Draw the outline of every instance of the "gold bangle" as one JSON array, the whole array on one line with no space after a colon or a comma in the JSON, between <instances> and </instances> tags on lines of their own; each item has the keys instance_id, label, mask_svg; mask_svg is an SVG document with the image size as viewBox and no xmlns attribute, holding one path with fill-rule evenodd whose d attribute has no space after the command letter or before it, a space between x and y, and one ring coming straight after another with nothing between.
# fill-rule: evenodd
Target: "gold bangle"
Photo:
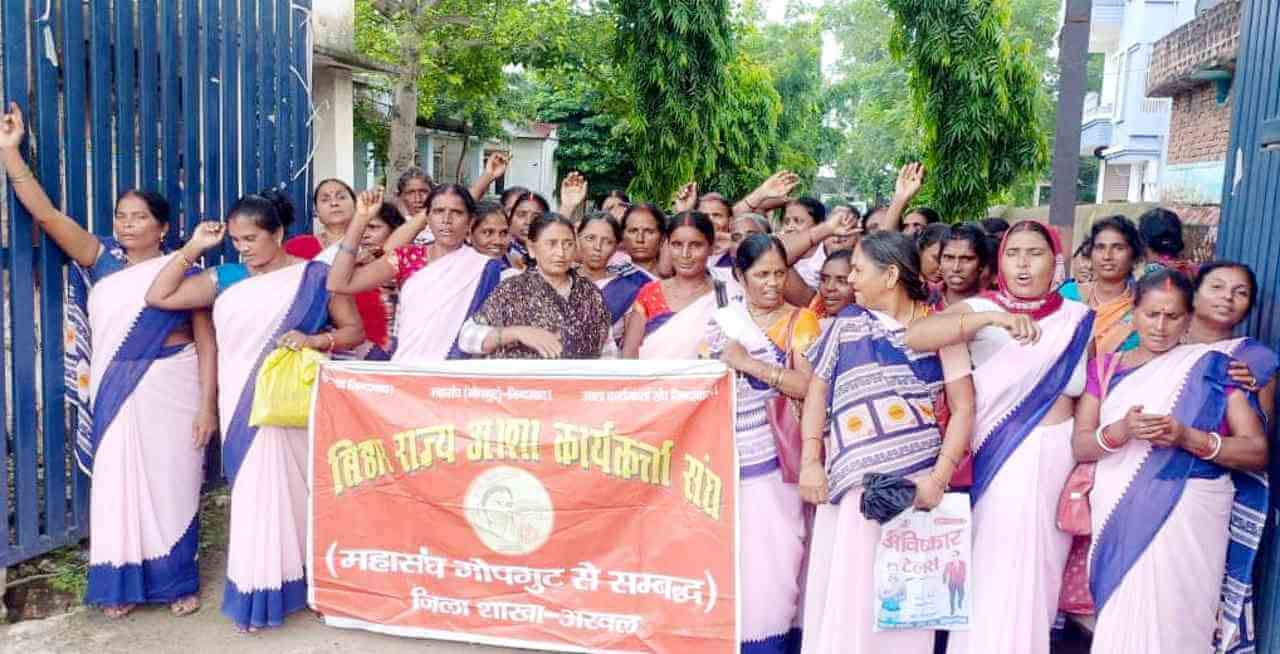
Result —
<instances>
[{"instance_id":1,"label":"gold bangle","mask_svg":"<svg viewBox=\"0 0 1280 654\"><path fill-rule=\"evenodd\" d=\"M28 182L34 179L34 174L29 168L24 171L25 174L21 173L9 177L9 183L16 186L16 185Z\"/></svg>"},{"instance_id":2,"label":"gold bangle","mask_svg":"<svg viewBox=\"0 0 1280 654\"><path fill-rule=\"evenodd\" d=\"M180 250L175 253L181 264L184 270L190 268L194 263L194 261L190 259Z\"/></svg>"},{"instance_id":3,"label":"gold bangle","mask_svg":"<svg viewBox=\"0 0 1280 654\"><path fill-rule=\"evenodd\" d=\"M959 325L958 330L962 337L964 336L964 324L965 312L958 312L959 320Z\"/></svg>"},{"instance_id":4,"label":"gold bangle","mask_svg":"<svg viewBox=\"0 0 1280 654\"><path fill-rule=\"evenodd\" d=\"M334 332L330 331L325 333L329 341L327 351L332 353L336 347L336 340Z\"/></svg>"}]
</instances>

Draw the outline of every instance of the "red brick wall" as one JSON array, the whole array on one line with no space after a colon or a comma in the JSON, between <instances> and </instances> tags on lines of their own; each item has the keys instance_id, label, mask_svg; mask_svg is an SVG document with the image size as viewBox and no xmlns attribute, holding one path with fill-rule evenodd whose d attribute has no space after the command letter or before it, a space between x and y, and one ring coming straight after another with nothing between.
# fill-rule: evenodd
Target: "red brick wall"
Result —
<instances>
[{"instance_id":1,"label":"red brick wall","mask_svg":"<svg viewBox=\"0 0 1280 654\"><path fill-rule=\"evenodd\" d=\"M1229 137L1231 110L1234 94L1221 106L1217 104L1215 85L1204 83L1187 92L1176 95L1173 101L1170 124L1168 164L1177 164L1225 160L1229 144Z\"/></svg>"}]
</instances>

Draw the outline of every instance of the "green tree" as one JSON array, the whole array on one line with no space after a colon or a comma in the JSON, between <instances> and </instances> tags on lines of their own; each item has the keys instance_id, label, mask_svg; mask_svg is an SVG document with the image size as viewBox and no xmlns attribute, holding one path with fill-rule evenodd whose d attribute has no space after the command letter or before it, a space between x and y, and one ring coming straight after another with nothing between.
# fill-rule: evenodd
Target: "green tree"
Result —
<instances>
[{"instance_id":1,"label":"green tree","mask_svg":"<svg viewBox=\"0 0 1280 654\"><path fill-rule=\"evenodd\" d=\"M463 134L481 138L500 134L502 120L513 115L504 96L508 85L502 68L538 46L532 44L540 40L569 38L554 31L566 25L572 0L356 0L356 46L362 54L396 66L401 72L391 80L392 103L388 133L388 179L394 179L415 160L417 119L443 115L460 122Z\"/></svg>"},{"instance_id":2,"label":"green tree","mask_svg":"<svg viewBox=\"0 0 1280 654\"><path fill-rule=\"evenodd\" d=\"M890 50L905 63L915 112L923 132L923 159L928 172L927 193L934 207L952 220L982 218L992 199L1030 175L1037 175L1048 163L1047 141L1036 112L1041 93L1039 72L1031 62L1030 41L1011 41L1009 0L991 0L987 2L956 2L952 0L886 0L896 19L890 38Z\"/></svg>"},{"instance_id":3,"label":"green tree","mask_svg":"<svg viewBox=\"0 0 1280 654\"><path fill-rule=\"evenodd\" d=\"M619 0L612 5L616 21L613 50L615 70L626 106L620 130L637 171L628 188L638 198L666 202L683 182L698 180L702 188L733 196L744 193L769 174L778 161L778 121L783 107L770 70L738 48L727 0Z\"/></svg>"},{"instance_id":4,"label":"green tree","mask_svg":"<svg viewBox=\"0 0 1280 654\"><path fill-rule=\"evenodd\" d=\"M729 66L734 60L734 45L729 21L727 0L618 0L613 4L617 22L613 50L620 83L626 86L631 105L624 121L626 139L637 171L629 186L632 195L665 203L685 180L705 180L715 172L723 135L723 101L729 86Z\"/></svg>"},{"instance_id":5,"label":"green tree","mask_svg":"<svg viewBox=\"0 0 1280 654\"><path fill-rule=\"evenodd\" d=\"M753 60L766 66L771 76L774 88L783 100L778 122L776 164L778 168L790 170L802 176L802 188L812 182L819 161L832 159L834 152L823 148L832 145L831 134L824 134L822 123L827 107L827 97L821 72L822 38L821 24L816 19L796 16L784 23L769 24L759 28L749 24L742 29L742 48Z\"/></svg>"}]
</instances>

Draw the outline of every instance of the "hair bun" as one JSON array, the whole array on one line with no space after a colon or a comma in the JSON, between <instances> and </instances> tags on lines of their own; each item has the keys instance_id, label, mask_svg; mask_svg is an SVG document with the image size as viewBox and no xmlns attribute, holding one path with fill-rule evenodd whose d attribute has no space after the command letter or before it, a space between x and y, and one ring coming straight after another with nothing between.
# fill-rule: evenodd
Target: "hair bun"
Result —
<instances>
[{"instance_id":1,"label":"hair bun","mask_svg":"<svg viewBox=\"0 0 1280 654\"><path fill-rule=\"evenodd\" d=\"M294 219L294 206L291 200L286 194L279 190L274 188L269 188L259 193L259 195L268 200L273 206L276 212L281 226L287 229Z\"/></svg>"}]
</instances>

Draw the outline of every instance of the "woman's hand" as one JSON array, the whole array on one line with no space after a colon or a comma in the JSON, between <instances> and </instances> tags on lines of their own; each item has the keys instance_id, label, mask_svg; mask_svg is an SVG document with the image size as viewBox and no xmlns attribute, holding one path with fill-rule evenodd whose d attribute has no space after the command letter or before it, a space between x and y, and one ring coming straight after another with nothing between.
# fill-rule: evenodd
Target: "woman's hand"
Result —
<instances>
[{"instance_id":1,"label":"woman's hand","mask_svg":"<svg viewBox=\"0 0 1280 654\"><path fill-rule=\"evenodd\" d=\"M10 102L8 112L0 115L0 149L18 148L25 136L25 125L22 112L16 102Z\"/></svg>"},{"instance_id":2,"label":"woman's hand","mask_svg":"<svg viewBox=\"0 0 1280 654\"><path fill-rule=\"evenodd\" d=\"M1231 381L1250 393L1255 393L1259 390L1257 384L1257 380L1248 366L1248 365L1241 361L1233 359L1229 364L1227 372Z\"/></svg>"},{"instance_id":3,"label":"woman's hand","mask_svg":"<svg viewBox=\"0 0 1280 654\"><path fill-rule=\"evenodd\" d=\"M819 460L802 463L798 478L798 489L803 500L814 505L822 504L828 502L828 482L824 463Z\"/></svg>"},{"instance_id":4,"label":"woman's hand","mask_svg":"<svg viewBox=\"0 0 1280 654\"><path fill-rule=\"evenodd\" d=\"M503 328L506 332L510 334L521 344L533 350L544 358L551 359L559 358L563 351L563 344L559 335L540 328L526 326L522 327Z\"/></svg>"},{"instance_id":5,"label":"woman's hand","mask_svg":"<svg viewBox=\"0 0 1280 654\"><path fill-rule=\"evenodd\" d=\"M945 493L945 489L943 485L939 483L932 473L916 482L916 493L913 504L915 508L927 511L932 509L939 505L943 498Z\"/></svg>"},{"instance_id":6,"label":"woman's hand","mask_svg":"<svg viewBox=\"0 0 1280 654\"><path fill-rule=\"evenodd\" d=\"M1038 341L1041 335L1041 329L1037 322L1028 315L994 311L982 313L991 325L1003 329L1016 341L1023 345L1029 345Z\"/></svg>"},{"instance_id":7,"label":"woman's hand","mask_svg":"<svg viewBox=\"0 0 1280 654\"><path fill-rule=\"evenodd\" d=\"M735 340L729 338L719 358L725 365L739 372L745 372L744 367L754 360L750 355L744 346Z\"/></svg>"},{"instance_id":8,"label":"woman's hand","mask_svg":"<svg viewBox=\"0 0 1280 654\"><path fill-rule=\"evenodd\" d=\"M186 246L196 250L197 256L220 244L225 234L225 224L217 221L206 221L199 224L192 235Z\"/></svg>"},{"instance_id":9,"label":"woman's hand","mask_svg":"<svg viewBox=\"0 0 1280 654\"><path fill-rule=\"evenodd\" d=\"M359 193L356 199L356 210L353 219L353 223L358 222L365 225L379 212L384 202L384 191L383 187L375 187Z\"/></svg>"},{"instance_id":10,"label":"woman's hand","mask_svg":"<svg viewBox=\"0 0 1280 654\"><path fill-rule=\"evenodd\" d=\"M202 408L197 414L194 422L192 435L193 443L195 449L203 449L212 438L218 431L219 427L218 422L218 413L216 408Z\"/></svg>"},{"instance_id":11,"label":"woman's hand","mask_svg":"<svg viewBox=\"0 0 1280 654\"><path fill-rule=\"evenodd\" d=\"M560 199L562 207L570 207L570 214L585 202L588 191L588 183L585 177L576 171L572 171L562 180L560 191Z\"/></svg>"},{"instance_id":12,"label":"woman's hand","mask_svg":"<svg viewBox=\"0 0 1280 654\"><path fill-rule=\"evenodd\" d=\"M693 210L697 205L698 190L696 182L690 181L681 187L677 193L674 204L674 212L679 213L683 211Z\"/></svg>"},{"instance_id":13,"label":"woman's hand","mask_svg":"<svg viewBox=\"0 0 1280 654\"><path fill-rule=\"evenodd\" d=\"M763 182L758 190L763 196L759 198L757 202L751 202L752 205L758 207L761 203L770 199L775 199L787 197L800 181L798 175L790 171L784 170L775 173Z\"/></svg>"},{"instance_id":14,"label":"woman's hand","mask_svg":"<svg viewBox=\"0 0 1280 654\"><path fill-rule=\"evenodd\" d=\"M901 168L895 184L895 194L901 197L909 199L915 196L922 189L924 174L924 165L918 162L912 162L906 164Z\"/></svg>"},{"instance_id":15,"label":"woman's hand","mask_svg":"<svg viewBox=\"0 0 1280 654\"><path fill-rule=\"evenodd\" d=\"M503 176L507 170L509 161L507 153L502 152L494 152L487 160L485 166L485 173L493 179L497 179Z\"/></svg>"},{"instance_id":16,"label":"woman's hand","mask_svg":"<svg viewBox=\"0 0 1280 654\"><path fill-rule=\"evenodd\" d=\"M297 330L291 330L280 337L278 341L278 346L287 348L295 351L309 346L310 341L310 337L302 332Z\"/></svg>"},{"instance_id":17,"label":"woman's hand","mask_svg":"<svg viewBox=\"0 0 1280 654\"><path fill-rule=\"evenodd\" d=\"M1136 431L1131 432L1135 438L1148 441L1154 446L1181 448L1187 444L1188 428L1171 416L1163 416L1147 414L1139 414L1137 420L1139 425Z\"/></svg>"}]
</instances>

